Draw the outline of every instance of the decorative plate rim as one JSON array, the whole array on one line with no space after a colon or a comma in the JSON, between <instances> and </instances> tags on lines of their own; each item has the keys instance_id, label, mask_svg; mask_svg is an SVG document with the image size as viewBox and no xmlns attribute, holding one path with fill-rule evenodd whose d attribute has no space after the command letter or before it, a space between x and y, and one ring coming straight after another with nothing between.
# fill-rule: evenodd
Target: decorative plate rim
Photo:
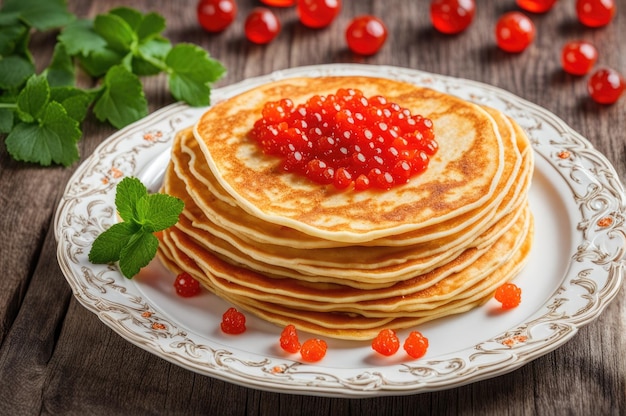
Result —
<instances>
[{"instance_id":1,"label":"decorative plate rim","mask_svg":"<svg viewBox=\"0 0 626 416\"><path fill-rule=\"evenodd\" d=\"M433 74L409 68L355 64L327 64L286 69L213 90L211 99L215 102L260 84L289 77L336 75L367 75L397 79L440 90L476 102L496 107L515 119L529 135L535 154L543 158L568 185L579 217L575 227L579 240L561 284L544 305L525 321L494 337L469 348L439 357L382 366L371 365L361 368L337 369L295 361L286 357L265 356L215 342L182 326L144 296L112 266L89 264L87 254L94 238L115 221L115 209L111 199L117 182L124 176L142 176L155 183L146 183L150 189L158 185L159 175L152 170L154 160L165 155L174 134L199 118L206 108L192 108L180 103L172 104L117 132L104 141L77 169L69 181L56 211L54 227L59 265L78 301L126 340L166 360L195 372L256 389L287 393L342 397L413 394L456 387L509 372L563 345L583 326L596 319L618 292L624 277L624 254L626 243L626 197L617 173L608 160L594 148L591 143L550 112L504 90L479 82Z\"/></svg>"}]
</instances>

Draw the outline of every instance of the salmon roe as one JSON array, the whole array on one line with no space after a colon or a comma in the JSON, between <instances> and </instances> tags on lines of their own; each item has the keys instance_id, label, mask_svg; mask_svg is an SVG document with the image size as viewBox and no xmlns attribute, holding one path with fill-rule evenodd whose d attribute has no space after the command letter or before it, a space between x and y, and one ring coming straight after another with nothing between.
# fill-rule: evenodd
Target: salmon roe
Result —
<instances>
[{"instance_id":1,"label":"salmon roe","mask_svg":"<svg viewBox=\"0 0 626 416\"><path fill-rule=\"evenodd\" d=\"M314 95L306 102L297 106L288 98L266 103L262 111L262 117L256 121L250 136L259 143L264 153L282 158L282 167L284 171L302 175L319 184L331 185L340 190L353 186L356 191L374 188L386 190L408 182L410 178L425 171L431 158L439 149L435 139L432 121L380 96L365 97L361 90L345 88L326 96Z\"/></svg>"},{"instance_id":2,"label":"salmon roe","mask_svg":"<svg viewBox=\"0 0 626 416\"><path fill-rule=\"evenodd\" d=\"M495 299L502 304L502 309L509 309L517 307L521 302L521 296L522 292L519 287L512 283L505 283L497 288L494 295Z\"/></svg>"}]
</instances>

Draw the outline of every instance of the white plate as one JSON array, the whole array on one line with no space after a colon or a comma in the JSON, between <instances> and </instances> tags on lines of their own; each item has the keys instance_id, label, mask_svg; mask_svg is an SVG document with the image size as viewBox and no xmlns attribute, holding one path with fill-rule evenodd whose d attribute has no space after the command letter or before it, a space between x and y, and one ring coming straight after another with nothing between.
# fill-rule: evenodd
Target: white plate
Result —
<instances>
[{"instance_id":1,"label":"white plate","mask_svg":"<svg viewBox=\"0 0 626 416\"><path fill-rule=\"evenodd\" d=\"M509 93L484 84L395 67L339 64L289 69L212 91L213 103L268 81L297 76L346 75L369 75L409 81L500 109L517 120L530 136L536 155L536 168L529 198L536 222L536 236L530 262L515 281L523 289L522 305L503 314L494 300L468 313L419 326L431 344L425 357L411 361L402 351L384 360L372 351L369 343L330 340L327 356L317 364L298 363L298 356L283 353L278 346L279 328L248 315L248 330L241 336L226 336L219 331L219 321L228 304L208 293L187 300L174 295L173 278L156 260L132 281L124 278L115 267L91 264L86 258L95 237L116 221L114 201L116 184L125 176L137 176L153 190L157 189L168 161L171 139L178 130L194 123L206 108L190 108L182 104L171 105L110 136L78 169L69 182L54 219L59 263L77 299L122 337L158 356L193 371L249 387L280 392L345 397L410 394L455 387L509 372L564 344L583 325L594 319L617 294L624 276L623 254L626 241L624 190L614 169L587 141L552 114Z\"/></svg>"}]
</instances>

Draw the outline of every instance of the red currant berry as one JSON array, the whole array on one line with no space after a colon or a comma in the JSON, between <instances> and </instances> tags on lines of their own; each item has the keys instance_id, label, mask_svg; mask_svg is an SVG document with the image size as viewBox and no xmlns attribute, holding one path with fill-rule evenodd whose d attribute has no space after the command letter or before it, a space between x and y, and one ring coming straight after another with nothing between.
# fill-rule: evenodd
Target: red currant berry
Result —
<instances>
[{"instance_id":1,"label":"red currant berry","mask_svg":"<svg viewBox=\"0 0 626 416\"><path fill-rule=\"evenodd\" d=\"M302 24L311 28L321 28L329 25L336 17L338 15L341 8L341 0L297 0L297 13Z\"/></svg>"},{"instance_id":2,"label":"red currant berry","mask_svg":"<svg viewBox=\"0 0 626 416\"><path fill-rule=\"evenodd\" d=\"M399 339L394 331L390 329L382 329L376 337L372 342L372 348L379 353L385 356L390 356L396 353L400 347L400 343Z\"/></svg>"},{"instance_id":3,"label":"red currant berry","mask_svg":"<svg viewBox=\"0 0 626 416\"><path fill-rule=\"evenodd\" d=\"M561 60L563 68L566 72L575 75L582 75L586 74L591 70L598 58L598 53L595 47L591 43L584 41L570 41L562 48Z\"/></svg>"},{"instance_id":4,"label":"red currant berry","mask_svg":"<svg viewBox=\"0 0 626 416\"><path fill-rule=\"evenodd\" d=\"M502 309L509 309L517 307L521 301L521 289L512 283L505 283L497 288L494 295L495 299L502 304Z\"/></svg>"},{"instance_id":5,"label":"red currant berry","mask_svg":"<svg viewBox=\"0 0 626 416\"><path fill-rule=\"evenodd\" d=\"M327 344L324 340L318 339L307 339L302 345L300 350L301 356L304 361L312 362L316 362L321 360L326 354L327 350Z\"/></svg>"},{"instance_id":6,"label":"red currant berry","mask_svg":"<svg viewBox=\"0 0 626 416\"><path fill-rule=\"evenodd\" d=\"M223 314L222 321L220 327L224 333L234 335L243 333L246 329L246 319L244 314L240 312L235 308L231 307Z\"/></svg>"},{"instance_id":7,"label":"red currant berry","mask_svg":"<svg viewBox=\"0 0 626 416\"><path fill-rule=\"evenodd\" d=\"M200 283L189 274L187 272L183 272L178 274L174 282L174 286L177 294L182 297L191 297L199 294L201 290Z\"/></svg>"},{"instance_id":8,"label":"red currant berry","mask_svg":"<svg viewBox=\"0 0 626 416\"><path fill-rule=\"evenodd\" d=\"M517 5L521 8L529 12L538 13L544 13L548 11L553 7L557 0L516 0Z\"/></svg>"},{"instance_id":9,"label":"red currant berry","mask_svg":"<svg viewBox=\"0 0 626 416\"><path fill-rule=\"evenodd\" d=\"M604 26L610 23L614 16L616 9L615 0L577 0L576 5L576 11L579 21L586 26L591 27L599 27Z\"/></svg>"},{"instance_id":10,"label":"red currant berry","mask_svg":"<svg viewBox=\"0 0 626 416\"><path fill-rule=\"evenodd\" d=\"M593 73L588 81L588 91L592 99L598 103L603 104L611 104L616 102L620 98L626 87L626 83L623 77L615 70L608 68L602 68Z\"/></svg>"},{"instance_id":11,"label":"red currant berry","mask_svg":"<svg viewBox=\"0 0 626 416\"><path fill-rule=\"evenodd\" d=\"M259 44L266 44L272 41L278 34L281 28L280 22L275 14L269 9L261 7L257 7L251 11L246 20L244 26L244 31L246 36L251 42Z\"/></svg>"},{"instance_id":12,"label":"red currant berry","mask_svg":"<svg viewBox=\"0 0 626 416\"><path fill-rule=\"evenodd\" d=\"M503 15L498 21L496 25L495 33L497 44L502 50L509 52L520 52L524 50L533 42L535 35L535 27L532 21L525 15L519 12L510 12Z\"/></svg>"},{"instance_id":13,"label":"red currant berry","mask_svg":"<svg viewBox=\"0 0 626 416\"><path fill-rule=\"evenodd\" d=\"M382 47L387 37L387 28L381 20L371 15L364 15L354 18L351 22L348 27L345 34L348 46L353 52L362 55L373 55Z\"/></svg>"},{"instance_id":14,"label":"red currant berry","mask_svg":"<svg viewBox=\"0 0 626 416\"><path fill-rule=\"evenodd\" d=\"M416 331L412 331L408 336L403 346L404 349L410 357L417 359L425 355L429 346L429 342L427 338L423 336L420 332Z\"/></svg>"},{"instance_id":15,"label":"red currant berry","mask_svg":"<svg viewBox=\"0 0 626 416\"><path fill-rule=\"evenodd\" d=\"M233 22L237 13L237 6L234 0L200 0L197 5L197 18L200 25L206 30L214 33L221 32Z\"/></svg>"},{"instance_id":16,"label":"red currant berry","mask_svg":"<svg viewBox=\"0 0 626 416\"><path fill-rule=\"evenodd\" d=\"M280 338L280 345L282 349L290 353L295 353L300 351L301 345L299 341L297 331L294 325L290 324L285 327L282 332Z\"/></svg>"},{"instance_id":17,"label":"red currant berry","mask_svg":"<svg viewBox=\"0 0 626 416\"><path fill-rule=\"evenodd\" d=\"M269 6L278 7L287 7L294 6L296 2L296 0L261 0L261 2Z\"/></svg>"},{"instance_id":18,"label":"red currant berry","mask_svg":"<svg viewBox=\"0 0 626 416\"><path fill-rule=\"evenodd\" d=\"M433 26L439 31L446 34L456 34L461 32L467 28L471 23L474 17L475 11L475 0L432 0L430 7L430 16Z\"/></svg>"}]
</instances>

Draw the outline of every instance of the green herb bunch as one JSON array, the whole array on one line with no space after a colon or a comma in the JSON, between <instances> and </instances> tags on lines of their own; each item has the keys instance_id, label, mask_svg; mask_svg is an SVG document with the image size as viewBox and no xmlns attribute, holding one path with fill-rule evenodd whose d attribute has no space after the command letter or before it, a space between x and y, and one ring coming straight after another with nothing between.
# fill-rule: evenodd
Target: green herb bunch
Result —
<instances>
[{"instance_id":1,"label":"green herb bunch","mask_svg":"<svg viewBox=\"0 0 626 416\"><path fill-rule=\"evenodd\" d=\"M166 27L165 18L154 12L144 14L132 8L120 7L90 19L80 19L67 10L66 0L5 0L0 11L0 134L6 135L5 143L9 153L15 160L38 163L45 166L53 163L68 166L79 159L78 142L82 136L81 124L91 109L98 120L109 123L116 128L121 128L147 115L148 105L140 77L166 73L169 89L174 98L193 106L209 105L211 85L223 76L225 70L219 61L211 58L207 51L196 45L185 43L174 45L162 35ZM33 30L47 31L60 28L50 65L36 75L35 63L29 49L30 37ZM94 87L83 88L76 85L77 66L94 79Z\"/></svg>"}]
</instances>

